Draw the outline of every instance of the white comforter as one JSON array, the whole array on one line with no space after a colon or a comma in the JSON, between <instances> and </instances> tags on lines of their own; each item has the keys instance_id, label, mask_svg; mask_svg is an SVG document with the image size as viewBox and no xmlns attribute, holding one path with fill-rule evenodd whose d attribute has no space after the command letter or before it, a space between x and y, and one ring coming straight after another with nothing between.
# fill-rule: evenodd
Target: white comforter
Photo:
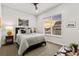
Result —
<instances>
[{"instance_id":1,"label":"white comforter","mask_svg":"<svg viewBox=\"0 0 79 59\"><path fill-rule=\"evenodd\" d=\"M25 50L30 46L35 44L40 43L44 41L45 41L45 36L43 34L39 34L33 33L31 34L17 34L17 37L16 42L20 45L18 51L18 55L22 55Z\"/></svg>"}]
</instances>

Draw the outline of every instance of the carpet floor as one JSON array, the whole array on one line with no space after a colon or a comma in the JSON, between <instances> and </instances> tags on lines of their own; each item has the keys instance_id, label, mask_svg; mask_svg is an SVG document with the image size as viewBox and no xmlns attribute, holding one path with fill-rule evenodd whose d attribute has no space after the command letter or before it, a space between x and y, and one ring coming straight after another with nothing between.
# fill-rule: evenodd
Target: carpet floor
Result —
<instances>
[{"instance_id":1,"label":"carpet floor","mask_svg":"<svg viewBox=\"0 0 79 59\"><path fill-rule=\"evenodd\" d=\"M46 46L42 46L31 51L25 54L25 56L52 56L62 47L59 45L47 42ZM18 56L18 49L16 44L14 44L10 45L2 46L0 49L0 56Z\"/></svg>"}]
</instances>

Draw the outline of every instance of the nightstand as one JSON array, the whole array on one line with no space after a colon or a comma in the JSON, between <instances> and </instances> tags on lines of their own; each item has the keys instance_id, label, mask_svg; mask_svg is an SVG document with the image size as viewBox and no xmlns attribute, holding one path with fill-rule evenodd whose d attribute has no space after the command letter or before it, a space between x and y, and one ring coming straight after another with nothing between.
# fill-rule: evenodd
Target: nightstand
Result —
<instances>
[{"instance_id":1,"label":"nightstand","mask_svg":"<svg viewBox=\"0 0 79 59\"><path fill-rule=\"evenodd\" d=\"M6 36L6 44L13 44L13 35L11 36Z\"/></svg>"}]
</instances>

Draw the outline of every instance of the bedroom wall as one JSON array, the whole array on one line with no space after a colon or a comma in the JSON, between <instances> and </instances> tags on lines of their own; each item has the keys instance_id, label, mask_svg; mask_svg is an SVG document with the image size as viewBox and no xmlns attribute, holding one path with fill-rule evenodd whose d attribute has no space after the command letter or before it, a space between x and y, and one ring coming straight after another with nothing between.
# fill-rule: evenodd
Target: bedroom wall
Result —
<instances>
[{"instance_id":1,"label":"bedroom wall","mask_svg":"<svg viewBox=\"0 0 79 59\"><path fill-rule=\"evenodd\" d=\"M37 20L38 26L37 24L38 30L39 33L43 33L44 31L43 27L43 23L44 19L42 19L48 16L52 16L60 13L62 14L62 33L61 37L53 36L47 36L49 37L46 36L47 39L45 40L52 42L63 45L69 45L70 43L74 42L79 44L79 4L75 3L77 4L67 4L69 3L65 4L67 3L63 4L49 11L38 16L38 22ZM76 22L76 27L74 28L68 28L67 25L68 23L72 23L70 22ZM40 25L40 23L41 23L41 24Z\"/></svg>"},{"instance_id":2,"label":"bedroom wall","mask_svg":"<svg viewBox=\"0 0 79 59\"><path fill-rule=\"evenodd\" d=\"M36 22L36 19L34 15L31 15L18 10L10 8L6 6L2 5L2 10L3 22L4 26L3 24L3 32L2 36L3 34L2 40L2 44L4 44L5 38L4 40L5 32L5 27L9 25L12 25L15 30L16 25L17 27L18 25L18 18L25 19L25 20L29 20L29 27L35 27L36 25L35 26ZM15 33L14 32L14 34L15 34Z\"/></svg>"},{"instance_id":3,"label":"bedroom wall","mask_svg":"<svg viewBox=\"0 0 79 59\"><path fill-rule=\"evenodd\" d=\"M1 31L1 27L0 30L0 48L1 46L1 33L2 35ZM1 2L0 4L0 18L1 16Z\"/></svg>"}]
</instances>

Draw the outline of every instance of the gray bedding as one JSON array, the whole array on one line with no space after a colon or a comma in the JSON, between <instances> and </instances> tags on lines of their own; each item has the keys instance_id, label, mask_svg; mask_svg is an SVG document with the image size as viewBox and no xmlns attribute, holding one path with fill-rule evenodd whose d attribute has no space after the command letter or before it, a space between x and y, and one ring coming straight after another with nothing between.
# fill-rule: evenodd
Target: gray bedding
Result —
<instances>
[{"instance_id":1,"label":"gray bedding","mask_svg":"<svg viewBox=\"0 0 79 59\"><path fill-rule=\"evenodd\" d=\"M17 37L16 42L19 44L18 55L22 55L23 53L29 46L40 43L44 41L45 41L45 37L44 34L30 33L32 34L17 34Z\"/></svg>"}]
</instances>

